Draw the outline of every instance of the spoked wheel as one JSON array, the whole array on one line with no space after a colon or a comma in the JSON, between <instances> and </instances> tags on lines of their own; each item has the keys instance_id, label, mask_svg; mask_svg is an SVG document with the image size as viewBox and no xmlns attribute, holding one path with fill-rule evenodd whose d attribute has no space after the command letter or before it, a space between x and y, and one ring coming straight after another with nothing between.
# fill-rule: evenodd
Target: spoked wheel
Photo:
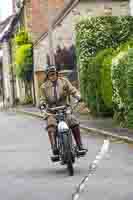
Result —
<instances>
[{"instance_id":1,"label":"spoked wheel","mask_svg":"<svg viewBox=\"0 0 133 200\"><path fill-rule=\"evenodd\" d=\"M66 163L69 175L72 176L74 175L74 167L73 169L74 157L72 151L72 140L71 135L67 134L64 134L63 136L64 148L65 162Z\"/></svg>"},{"instance_id":2,"label":"spoked wheel","mask_svg":"<svg viewBox=\"0 0 133 200\"><path fill-rule=\"evenodd\" d=\"M69 153L68 156L67 166L69 175L72 176L74 175L73 160L72 162L73 157L72 159L72 154ZM70 157L69 158L69 156L70 156Z\"/></svg>"}]
</instances>

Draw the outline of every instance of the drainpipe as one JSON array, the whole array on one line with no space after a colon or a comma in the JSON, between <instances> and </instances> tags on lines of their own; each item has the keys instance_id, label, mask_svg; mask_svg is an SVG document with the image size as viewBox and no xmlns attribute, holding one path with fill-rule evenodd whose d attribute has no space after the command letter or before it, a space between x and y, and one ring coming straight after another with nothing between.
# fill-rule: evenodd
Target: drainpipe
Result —
<instances>
[{"instance_id":1,"label":"drainpipe","mask_svg":"<svg viewBox=\"0 0 133 200\"><path fill-rule=\"evenodd\" d=\"M50 61L50 65L55 65L54 50L53 43L52 30L53 32L52 23L52 17L51 19L52 8L50 8L49 4L49 0L46 0L46 3L45 3L47 11L48 23L48 34L49 48L49 53Z\"/></svg>"},{"instance_id":2,"label":"drainpipe","mask_svg":"<svg viewBox=\"0 0 133 200\"><path fill-rule=\"evenodd\" d=\"M1 79L2 89L2 95L3 103L3 107L4 109L5 96L4 90L4 86L3 73L3 62L2 64L1 74L2 80Z\"/></svg>"},{"instance_id":3,"label":"drainpipe","mask_svg":"<svg viewBox=\"0 0 133 200\"><path fill-rule=\"evenodd\" d=\"M13 63L13 59L12 55L13 57L12 52L11 41L9 41L9 45L10 59L10 77L11 91L11 100L12 104L11 102L12 106L11 104L12 107L16 105L15 98L16 98L15 93L15 79L14 74Z\"/></svg>"},{"instance_id":4,"label":"drainpipe","mask_svg":"<svg viewBox=\"0 0 133 200\"><path fill-rule=\"evenodd\" d=\"M33 104L36 105L37 102L37 100L36 100L36 91L35 90L34 52L32 47L32 59L33 59L33 75L32 75L32 83L33 83ZM33 47L33 46L32 46Z\"/></svg>"},{"instance_id":5,"label":"drainpipe","mask_svg":"<svg viewBox=\"0 0 133 200\"><path fill-rule=\"evenodd\" d=\"M130 16L133 16L133 0L130 0L129 3L129 8Z\"/></svg>"}]
</instances>

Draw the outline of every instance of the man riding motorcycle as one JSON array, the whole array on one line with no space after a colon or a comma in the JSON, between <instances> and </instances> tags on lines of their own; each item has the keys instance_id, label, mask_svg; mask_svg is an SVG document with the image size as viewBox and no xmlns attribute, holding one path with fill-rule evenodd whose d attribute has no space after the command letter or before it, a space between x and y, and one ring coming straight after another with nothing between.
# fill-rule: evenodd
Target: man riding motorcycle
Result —
<instances>
[{"instance_id":1,"label":"man riding motorcycle","mask_svg":"<svg viewBox=\"0 0 133 200\"><path fill-rule=\"evenodd\" d=\"M65 105L68 105L68 100L71 94L77 101L80 101L80 95L76 88L72 86L70 82L65 78L59 77L55 66L50 66L46 71L47 78L46 80L41 86L40 90L41 94L40 103L40 107L41 107L45 108L47 104L47 106L52 108L53 107ZM80 132L79 123L76 118L72 115L68 115L67 118L67 122L72 131L78 150L84 152L84 154L88 151L82 147L84 146L82 145ZM58 155L58 151L55 137L56 133L57 122L55 116L48 116L47 119L47 124L48 134L51 145L52 151L54 156Z\"/></svg>"}]
</instances>

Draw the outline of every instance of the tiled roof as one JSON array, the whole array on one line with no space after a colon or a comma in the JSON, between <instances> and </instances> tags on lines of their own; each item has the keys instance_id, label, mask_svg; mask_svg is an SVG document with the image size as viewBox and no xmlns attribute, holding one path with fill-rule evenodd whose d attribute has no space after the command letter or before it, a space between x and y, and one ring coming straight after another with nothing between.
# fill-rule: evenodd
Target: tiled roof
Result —
<instances>
[{"instance_id":1,"label":"tiled roof","mask_svg":"<svg viewBox=\"0 0 133 200\"><path fill-rule=\"evenodd\" d=\"M21 11L23 8L24 4L24 0L19 1L21 2L20 6L17 10L16 13L10 16L2 22L0 24L0 42L2 42L4 38L8 38L14 29L14 27L18 21L19 19L20 13L21 15Z\"/></svg>"}]
</instances>

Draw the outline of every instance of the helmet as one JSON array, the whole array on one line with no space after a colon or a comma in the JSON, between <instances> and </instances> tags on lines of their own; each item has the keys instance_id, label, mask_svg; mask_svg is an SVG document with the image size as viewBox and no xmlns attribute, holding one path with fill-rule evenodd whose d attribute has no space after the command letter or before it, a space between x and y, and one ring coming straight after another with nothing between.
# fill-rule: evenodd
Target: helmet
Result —
<instances>
[{"instance_id":1,"label":"helmet","mask_svg":"<svg viewBox=\"0 0 133 200\"><path fill-rule=\"evenodd\" d=\"M50 71L51 72L57 72L56 68L53 64L52 66L49 66L46 71L47 76L48 75Z\"/></svg>"}]
</instances>

